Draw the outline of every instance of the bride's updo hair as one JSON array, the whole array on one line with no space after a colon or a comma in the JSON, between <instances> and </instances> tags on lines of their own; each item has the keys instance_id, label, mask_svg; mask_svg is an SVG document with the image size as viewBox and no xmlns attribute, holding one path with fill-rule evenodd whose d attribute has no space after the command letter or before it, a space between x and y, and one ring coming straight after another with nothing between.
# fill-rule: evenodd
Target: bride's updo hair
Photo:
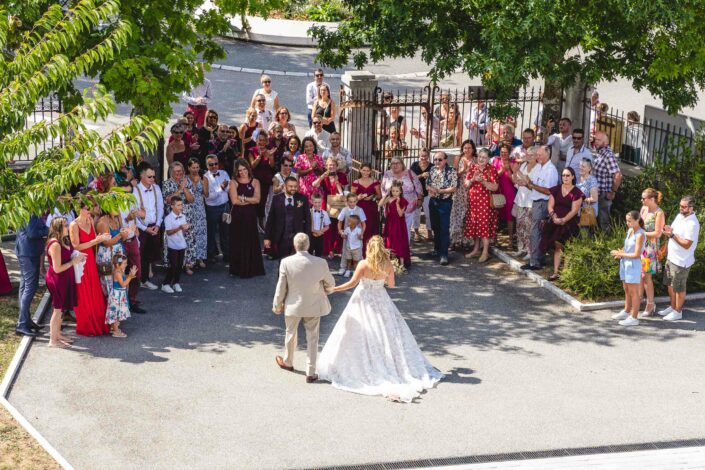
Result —
<instances>
[{"instance_id":1,"label":"bride's updo hair","mask_svg":"<svg viewBox=\"0 0 705 470\"><path fill-rule=\"evenodd\" d=\"M366 260L368 266L374 275L381 275L386 273L385 268L390 261L390 252L385 247L383 238L379 235L375 235L367 242L366 255Z\"/></svg>"}]
</instances>

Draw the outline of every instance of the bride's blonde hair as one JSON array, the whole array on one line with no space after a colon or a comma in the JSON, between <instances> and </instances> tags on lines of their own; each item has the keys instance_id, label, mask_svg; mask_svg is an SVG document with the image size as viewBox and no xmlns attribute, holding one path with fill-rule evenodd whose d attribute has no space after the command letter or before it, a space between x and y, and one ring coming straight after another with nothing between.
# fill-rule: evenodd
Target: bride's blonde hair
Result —
<instances>
[{"instance_id":1,"label":"bride's blonde hair","mask_svg":"<svg viewBox=\"0 0 705 470\"><path fill-rule=\"evenodd\" d=\"M366 260L368 266L374 275L379 275L386 274L386 268L390 262L390 252L385 248L383 239L380 235L375 235L367 242L366 255Z\"/></svg>"}]
</instances>

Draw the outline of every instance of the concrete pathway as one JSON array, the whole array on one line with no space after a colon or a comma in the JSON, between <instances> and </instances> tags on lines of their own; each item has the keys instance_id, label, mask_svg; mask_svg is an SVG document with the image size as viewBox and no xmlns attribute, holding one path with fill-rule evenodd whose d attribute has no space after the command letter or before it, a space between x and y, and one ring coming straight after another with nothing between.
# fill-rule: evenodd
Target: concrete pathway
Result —
<instances>
[{"instance_id":1,"label":"concrete pathway","mask_svg":"<svg viewBox=\"0 0 705 470\"><path fill-rule=\"evenodd\" d=\"M171 468L303 468L358 464L700 438L705 437L705 414L703 408L705 353L705 303L690 304L684 321L672 324L652 319L633 329L623 329L608 319L611 312L576 314L541 289L495 262L482 266L453 258L447 270L427 260L415 259L413 269L391 293L431 362L447 374L447 379L412 405L394 404L382 398L360 396L336 390L326 383L307 385L301 372L305 361L303 352L296 357L297 374L284 372L273 363L283 341L283 320L270 312L277 263L267 262L267 277L248 280L230 279L219 265L184 281L184 294L140 293L150 313L130 320L123 325L130 338L79 338L73 350L50 350L43 339L33 345L9 399L77 469ZM324 343L350 294L333 296L333 313L323 319L321 334Z\"/></svg>"}]
</instances>

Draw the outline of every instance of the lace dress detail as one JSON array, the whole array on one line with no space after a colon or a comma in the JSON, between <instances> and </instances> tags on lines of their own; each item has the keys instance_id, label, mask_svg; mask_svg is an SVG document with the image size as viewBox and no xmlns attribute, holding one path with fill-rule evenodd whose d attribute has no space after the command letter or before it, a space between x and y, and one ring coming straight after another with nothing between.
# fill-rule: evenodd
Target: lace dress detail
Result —
<instances>
[{"instance_id":1,"label":"lace dress detail","mask_svg":"<svg viewBox=\"0 0 705 470\"><path fill-rule=\"evenodd\" d=\"M338 389L366 395L381 395L387 397L397 397L404 402L410 402L423 391L433 387L444 375L431 365L423 355L405 321L384 287L384 280L363 278L353 293L349 302L335 326L318 359L318 372L321 379L329 381Z\"/></svg>"}]
</instances>

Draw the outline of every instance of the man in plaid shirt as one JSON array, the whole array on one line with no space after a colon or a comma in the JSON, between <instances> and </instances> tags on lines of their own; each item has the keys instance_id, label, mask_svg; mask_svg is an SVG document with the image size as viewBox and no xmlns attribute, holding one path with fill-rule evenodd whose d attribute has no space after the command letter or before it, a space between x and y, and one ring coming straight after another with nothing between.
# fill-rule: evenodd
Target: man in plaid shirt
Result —
<instances>
[{"instance_id":1,"label":"man in plaid shirt","mask_svg":"<svg viewBox=\"0 0 705 470\"><path fill-rule=\"evenodd\" d=\"M594 141L597 155L593 162L593 172L597 180L599 188L599 210L598 217L600 227L604 230L608 228L610 223L610 212L613 200L622 180L622 175L616 158L612 150L609 145L609 139L606 133L602 132L596 132Z\"/></svg>"}]
</instances>

